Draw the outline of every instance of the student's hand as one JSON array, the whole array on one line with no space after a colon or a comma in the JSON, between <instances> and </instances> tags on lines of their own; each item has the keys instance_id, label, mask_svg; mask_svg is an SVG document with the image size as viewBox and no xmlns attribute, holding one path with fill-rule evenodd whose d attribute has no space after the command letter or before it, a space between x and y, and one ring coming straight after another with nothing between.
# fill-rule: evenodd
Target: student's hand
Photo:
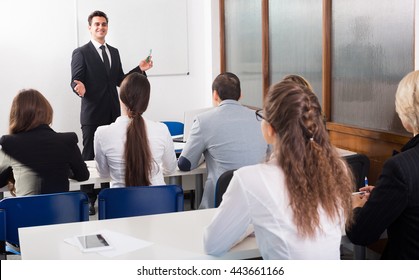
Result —
<instances>
[{"instance_id":1,"label":"student's hand","mask_svg":"<svg viewBox=\"0 0 419 280\"><path fill-rule=\"evenodd\" d=\"M15 197L16 195L16 191L14 181L13 183L14 179L13 181L9 181L7 184L8 189L11 195Z\"/></svg>"},{"instance_id":2,"label":"student's hand","mask_svg":"<svg viewBox=\"0 0 419 280\"><path fill-rule=\"evenodd\" d=\"M139 66L142 71L146 71L153 67L153 63L152 56L150 56L149 59L147 59L140 61L140 62Z\"/></svg>"},{"instance_id":3,"label":"student's hand","mask_svg":"<svg viewBox=\"0 0 419 280\"><path fill-rule=\"evenodd\" d=\"M363 191L365 192L365 196L368 201L368 199L369 197L371 192L372 192L375 187L376 186L372 186L368 185L368 186L363 187L359 189L359 191Z\"/></svg>"},{"instance_id":4,"label":"student's hand","mask_svg":"<svg viewBox=\"0 0 419 280\"><path fill-rule=\"evenodd\" d=\"M81 81L75 80L74 79L74 83L76 83L76 87L75 85L74 90L80 97L83 97L85 94L86 90L84 85Z\"/></svg>"},{"instance_id":5,"label":"student's hand","mask_svg":"<svg viewBox=\"0 0 419 280\"><path fill-rule=\"evenodd\" d=\"M363 207L366 202L368 199L367 195L359 194L355 195L352 195L352 208Z\"/></svg>"}]
</instances>

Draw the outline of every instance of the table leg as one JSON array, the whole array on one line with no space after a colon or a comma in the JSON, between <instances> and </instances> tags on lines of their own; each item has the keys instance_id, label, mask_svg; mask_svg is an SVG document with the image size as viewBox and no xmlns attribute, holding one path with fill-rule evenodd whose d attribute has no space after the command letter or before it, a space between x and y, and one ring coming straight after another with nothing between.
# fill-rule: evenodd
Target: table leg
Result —
<instances>
[{"instance_id":1,"label":"table leg","mask_svg":"<svg viewBox=\"0 0 419 280\"><path fill-rule=\"evenodd\" d=\"M357 260L365 260L366 258L366 247L364 246L357 245L353 245L354 249L353 248L354 259Z\"/></svg>"},{"instance_id":2,"label":"table leg","mask_svg":"<svg viewBox=\"0 0 419 280\"><path fill-rule=\"evenodd\" d=\"M177 185L182 186L182 176L172 176L170 177L169 178L169 184L172 185Z\"/></svg>"},{"instance_id":3,"label":"table leg","mask_svg":"<svg viewBox=\"0 0 419 280\"><path fill-rule=\"evenodd\" d=\"M203 174L198 174L196 175L195 176L195 208L198 210L202 199L203 193Z\"/></svg>"}]
</instances>

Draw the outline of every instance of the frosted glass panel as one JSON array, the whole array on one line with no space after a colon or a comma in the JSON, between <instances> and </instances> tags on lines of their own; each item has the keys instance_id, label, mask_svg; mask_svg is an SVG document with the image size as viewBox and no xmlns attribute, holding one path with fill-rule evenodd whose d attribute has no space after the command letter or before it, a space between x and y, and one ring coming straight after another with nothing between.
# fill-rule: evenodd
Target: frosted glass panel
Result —
<instances>
[{"instance_id":1,"label":"frosted glass panel","mask_svg":"<svg viewBox=\"0 0 419 280\"><path fill-rule=\"evenodd\" d=\"M318 97L320 102L322 102L322 6L322 0L295 0L291 1L285 0L276 0L274 1L269 1L270 34L270 57L271 83L275 83L280 80L286 75L291 74L298 74L306 78L313 87L315 92Z\"/></svg>"},{"instance_id":2,"label":"frosted glass panel","mask_svg":"<svg viewBox=\"0 0 419 280\"><path fill-rule=\"evenodd\" d=\"M333 0L332 12L332 121L366 128L405 133L397 116L394 103L397 85L403 76L414 69L413 49L414 45L414 0L365 0Z\"/></svg>"},{"instance_id":3,"label":"frosted glass panel","mask_svg":"<svg viewBox=\"0 0 419 280\"><path fill-rule=\"evenodd\" d=\"M225 26L226 48L226 70L234 73L241 79L242 95L242 103L248 105L262 107L263 90L262 89L262 43L261 6L261 0L225 0Z\"/></svg>"}]
</instances>

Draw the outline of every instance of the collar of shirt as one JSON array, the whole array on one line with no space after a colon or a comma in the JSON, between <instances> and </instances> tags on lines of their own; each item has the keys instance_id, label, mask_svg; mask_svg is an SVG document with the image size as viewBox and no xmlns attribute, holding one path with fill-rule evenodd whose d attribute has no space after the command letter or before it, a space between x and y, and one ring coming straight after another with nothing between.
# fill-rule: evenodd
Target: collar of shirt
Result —
<instances>
[{"instance_id":1,"label":"collar of shirt","mask_svg":"<svg viewBox=\"0 0 419 280\"><path fill-rule=\"evenodd\" d=\"M100 48L102 45L98 42L92 39L91 41L98 53L102 60L103 62L102 51ZM110 64L110 67L112 64L112 60L109 49L106 43L106 41L103 45L106 47L105 50L108 56Z\"/></svg>"},{"instance_id":2,"label":"collar of shirt","mask_svg":"<svg viewBox=\"0 0 419 280\"><path fill-rule=\"evenodd\" d=\"M218 106L220 106L228 104L239 105L241 106L241 103L238 101L231 99L226 99L221 102L220 103Z\"/></svg>"}]
</instances>

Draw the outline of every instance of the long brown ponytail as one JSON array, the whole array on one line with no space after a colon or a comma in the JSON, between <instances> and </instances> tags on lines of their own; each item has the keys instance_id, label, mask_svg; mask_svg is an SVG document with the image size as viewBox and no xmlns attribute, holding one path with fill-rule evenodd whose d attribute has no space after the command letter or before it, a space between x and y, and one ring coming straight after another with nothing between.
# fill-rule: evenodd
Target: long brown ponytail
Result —
<instances>
[{"instance_id":1,"label":"long brown ponytail","mask_svg":"<svg viewBox=\"0 0 419 280\"><path fill-rule=\"evenodd\" d=\"M150 176L152 168L152 157L149 145L145 123L142 115L148 106L150 95L150 84L148 80L144 75L137 73L132 73L125 78L121 85L120 92L120 98L127 108L128 112L128 117L132 120L127 129L126 138L125 151L124 153L126 165L125 176L125 182L126 186L139 186L150 185Z\"/></svg>"}]
</instances>

